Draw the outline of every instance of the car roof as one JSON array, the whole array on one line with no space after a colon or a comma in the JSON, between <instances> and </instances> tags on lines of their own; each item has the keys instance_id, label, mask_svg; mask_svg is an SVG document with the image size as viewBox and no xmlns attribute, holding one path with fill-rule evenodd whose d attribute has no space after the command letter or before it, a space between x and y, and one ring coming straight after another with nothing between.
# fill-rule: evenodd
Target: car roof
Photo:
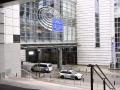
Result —
<instances>
[{"instance_id":1,"label":"car roof","mask_svg":"<svg viewBox=\"0 0 120 90\"><path fill-rule=\"evenodd\" d=\"M61 70L60 72L64 71L71 72L76 72L79 73L77 71L73 70L69 69L71 70L64 69L66 70Z\"/></svg>"},{"instance_id":2,"label":"car roof","mask_svg":"<svg viewBox=\"0 0 120 90\"><path fill-rule=\"evenodd\" d=\"M49 65L53 65L50 63L37 63L34 65L38 64L36 65L40 64Z\"/></svg>"},{"instance_id":3,"label":"car roof","mask_svg":"<svg viewBox=\"0 0 120 90\"><path fill-rule=\"evenodd\" d=\"M51 63L38 63L40 64L51 65Z\"/></svg>"},{"instance_id":4,"label":"car roof","mask_svg":"<svg viewBox=\"0 0 120 90\"><path fill-rule=\"evenodd\" d=\"M65 71L69 71L67 70L62 70L59 72Z\"/></svg>"},{"instance_id":5,"label":"car roof","mask_svg":"<svg viewBox=\"0 0 120 90\"><path fill-rule=\"evenodd\" d=\"M66 71L70 71L70 72L74 70L69 70L65 69L67 70L62 70L59 72Z\"/></svg>"}]
</instances>

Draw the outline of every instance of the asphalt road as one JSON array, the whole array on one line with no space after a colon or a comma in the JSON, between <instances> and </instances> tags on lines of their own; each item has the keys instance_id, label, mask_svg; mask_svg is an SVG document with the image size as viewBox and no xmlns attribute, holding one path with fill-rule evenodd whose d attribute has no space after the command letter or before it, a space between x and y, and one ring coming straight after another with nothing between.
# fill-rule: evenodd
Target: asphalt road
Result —
<instances>
[{"instance_id":1,"label":"asphalt road","mask_svg":"<svg viewBox=\"0 0 120 90\"><path fill-rule=\"evenodd\" d=\"M2 84L0 84L0 90L36 90L34 89L29 89L18 87L8 85Z\"/></svg>"}]
</instances>

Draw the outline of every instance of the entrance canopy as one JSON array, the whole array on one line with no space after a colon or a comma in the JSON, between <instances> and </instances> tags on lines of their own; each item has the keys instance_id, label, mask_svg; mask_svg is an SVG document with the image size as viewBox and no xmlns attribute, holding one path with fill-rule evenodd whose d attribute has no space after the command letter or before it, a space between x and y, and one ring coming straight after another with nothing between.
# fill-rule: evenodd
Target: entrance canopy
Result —
<instances>
[{"instance_id":1,"label":"entrance canopy","mask_svg":"<svg viewBox=\"0 0 120 90\"><path fill-rule=\"evenodd\" d=\"M30 48L63 48L70 47L77 46L77 43L61 43L57 44L53 43L55 44L21 44L21 48L23 49Z\"/></svg>"}]
</instances>

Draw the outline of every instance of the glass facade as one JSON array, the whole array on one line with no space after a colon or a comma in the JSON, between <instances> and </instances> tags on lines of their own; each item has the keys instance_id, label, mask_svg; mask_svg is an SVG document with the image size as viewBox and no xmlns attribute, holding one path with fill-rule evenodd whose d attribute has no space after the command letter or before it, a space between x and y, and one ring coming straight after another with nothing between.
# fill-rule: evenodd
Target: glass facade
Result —
<instances>
[{"instance_id":1,"label":"glass facade","mask_svg":"<svg viewBox=\"0 0 120 90\"><path fill-rule=\"evenodd\" d=\"M100 35L99 22L99 0L95 0L95 47L100 47Z\"/></svg>"},{"instance_id":2,"label":"glass facade","mask_svg":"<svg viewBox=\"0 0 120 90\"><path fill-rule=\"evenodd\" d=\"M66 42L76 42L75 34L76 30L76 23L75 25L76 17L76 0L35 0L33 1L21 4L20 7L20 28L21 42L28 42L32 43L37 42L37 43L50 42L61 42L59 43Z\"/></svg>"},{"instance_id":3,"label":"glass facade","mask_svg":"<svg viewBox=\"0 0 120 90\"><path fill-rule=\"evenodd\" d=\"M30 43L34 44L36 43L41 44L46 43L44 44L49 44L46 48L27 48L26 51L26 60L30 62L43 62L58 63L59 57L59 47L55 48L56 47L50 48L49 46L51 42L52 43L58 44L61 43L61 45L65 43L76 43L76 4L76 0L33 0L33 1L21 4L20 7L20 32L21 44L25 44ZM63 64L77 64L77 47L72 46L70 47L62 47L63 59ZM35 52L34 55L29 55L29 51L31 51Z\"/></svg>"},{"instance_id":4,"label":"glass facade","mask_svg":"<svg viewBox=\"0 0 120 90\"><path fill-rule=\"evenodd\" d=\"M115 1L114 5L115 9L114 8L115 14L115 21L114 19L115 23L115 45L116 57L117 63L120 64L120 0L113 0Z\"/></svg>"}]
</instances>

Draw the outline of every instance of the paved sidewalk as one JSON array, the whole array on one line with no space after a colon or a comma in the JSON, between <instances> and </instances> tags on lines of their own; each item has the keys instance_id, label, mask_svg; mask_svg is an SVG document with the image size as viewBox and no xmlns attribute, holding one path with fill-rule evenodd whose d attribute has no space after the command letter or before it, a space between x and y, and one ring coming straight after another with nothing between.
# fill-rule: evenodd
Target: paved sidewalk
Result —
<instances>
[{"instance_id":1,"label":"paved sidewalk","mask_svg":"<svg viewBox=\"0 0 120 90\"><path fill-rule=\"evenodd\" d=\"M39 90L89 90L91 89L87 86L89 85L78 87L74 87L72 86L59 84L42 81L40 81L33 79L28 79L14 78L15 79L11 78L13 79L7 79L1 82L5 83L3 84L11 85L24 88L27 88ZM101 88L93 88L96 90L101 90ZM110 89L105 89L108 90Z\"/></svg>"}]
</instances>

